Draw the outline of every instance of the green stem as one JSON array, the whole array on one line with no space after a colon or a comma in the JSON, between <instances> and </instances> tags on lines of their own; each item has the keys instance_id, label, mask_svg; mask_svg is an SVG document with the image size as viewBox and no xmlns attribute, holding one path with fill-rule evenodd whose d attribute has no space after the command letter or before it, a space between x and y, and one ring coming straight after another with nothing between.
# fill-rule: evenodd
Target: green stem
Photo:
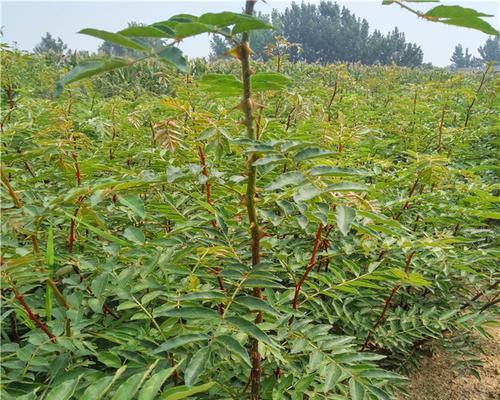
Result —
<instances>
[{"instance_id":1,"label":"green stem","mask_svg":"<svg viewBox=\"0 0 500 400\"><path fill-rule=\"evenodd\" d=\"M248 177L246 195L246 203L251 235L252 266L257 265L260 261L260 232L255 201L256 187L256 168L253 164L257 158L257 154L253 153L247 157L247 175ZM240 45L240 49L243 86L243 91L242 108L245 115L245 124L248 138L252 140L256 140L253 112L253 103L251 97L251 81L249 33L245 32L242 36L242 41ZM253 338L251 342L251 349L250 354L252 361L252 367L250 376L251 396L251 400L260 400L261 356L258 350L258 340ZM255 0L246 0L245 13L252 16L254 10ZM262 292L261 288L255 288L253 292L254 297L262 298ZM262 323L262 313L258 312L255 323Z\"/></svg>"}]
</instances>

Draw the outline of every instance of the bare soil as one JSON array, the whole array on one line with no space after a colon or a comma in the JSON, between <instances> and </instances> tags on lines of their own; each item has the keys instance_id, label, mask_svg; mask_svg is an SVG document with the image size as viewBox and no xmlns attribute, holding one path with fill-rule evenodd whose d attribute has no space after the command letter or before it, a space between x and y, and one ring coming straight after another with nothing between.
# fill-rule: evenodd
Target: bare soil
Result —
<instances>
[{"instance_id":1,"label":"bare soil","mask_svg":"<svg viewBox=\"0 0 500 400\"><path fill-rule=\"evenodd\" d=\"M481 381L472 375L461 376L458 372L449 367L454 362L441 353L425 360L419 369L410 374L410 382L407 388L409 396L400 398L407 400L500 400L500 328L494 328L489 331L493 338L483 341L482 347L484 354L477 354L484 364L478 370L481 377Z\"/></svg>"}]
</instances>

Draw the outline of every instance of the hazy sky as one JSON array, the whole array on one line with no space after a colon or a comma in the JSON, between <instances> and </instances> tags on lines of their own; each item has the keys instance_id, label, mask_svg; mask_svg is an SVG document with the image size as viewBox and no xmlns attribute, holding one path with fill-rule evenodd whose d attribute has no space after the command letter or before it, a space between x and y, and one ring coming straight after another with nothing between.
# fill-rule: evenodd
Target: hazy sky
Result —
<instances>
[{"instance_id":1,"label":"hazy sky","mask_svg":"<svg viewBox=\"0 0 500 400\"><path fill-rule=\"evenodd\" d=\"M11 43L16 42L21 50L32 50L47 31L60 38L72 49L96 50L101 41L84 35L76 34L80 29L88 27L114 31L124 28L129 21L151 23L167 19L171 16L180 13L187 13L197 15L207 12L216 12L225 10L238 12L242 11L243 0L223 1L173 1L169 0L155 1L77 1L73 0L61 1L27 1L1 0L1 22L4 42ZM416 43L421 46L424 52L424 61L440 66L448 65L454 46L459 43L468 48L473 54L477 54L476 49L485 42L488 36L480 32L421 20L396 5L382 6L381 0L337 1L347 7L359 17L367 19L371 30L378 29L385 33L396 26L405 33L407 40ZM471 7L495 16L486 20L499 29L500 1L468 0L470 1L442 1L442 3ZM189 56L207 56L209 52L209 37L205 36L185 40L181 47ZM269 13L275 8L283 11L292 1L267 0L267 5L259 0L256 10ZM425 11L437 4L416 4L415 8ZM311 3L317 1L305 1Z\"/></svg>"}]
</instances>

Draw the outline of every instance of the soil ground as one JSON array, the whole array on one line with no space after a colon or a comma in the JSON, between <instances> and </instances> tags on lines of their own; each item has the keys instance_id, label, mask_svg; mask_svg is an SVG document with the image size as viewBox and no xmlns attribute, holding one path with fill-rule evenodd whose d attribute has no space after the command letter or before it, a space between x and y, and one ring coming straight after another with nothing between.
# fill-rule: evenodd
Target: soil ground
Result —
<instances>
[{"instance_id":1,"label":"soil ground","mask_svg":"<svg viewBox=\"0 0 500 400\"><path fill-rule=\"evenodd\" d=\"M472 375L461 376L458 372L453 370L449 366L453 363L444 354L436 354L432 357L425 360L419 369L410 374L410 383L407 389L410 397L400 399L413 400L500 400L500 328L494 328L489 331L493 338L488 340L484 340L482 347L484 354L478 354L478 358L482 358L484 365L478 369L482 380L479 380Z\"/></svg>"}]
</instances>

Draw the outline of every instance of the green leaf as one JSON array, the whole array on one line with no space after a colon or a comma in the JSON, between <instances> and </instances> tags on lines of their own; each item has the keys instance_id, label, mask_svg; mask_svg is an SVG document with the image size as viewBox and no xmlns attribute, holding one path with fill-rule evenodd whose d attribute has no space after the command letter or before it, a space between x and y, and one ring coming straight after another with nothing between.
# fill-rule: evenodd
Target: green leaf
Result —
<instances>
[{"instance_id":1,"label":"green leaf","mask_svg":"<svg viewBox=\"0 0 500 400\"><path fill-rule=\"evenodd\" d=\"M103 30L99 30L90 28L86 28L78 32L78 33L87 35L95 37L118 45L130 48L137 50L144 51L149 50L141 44L117 33L108 32Z\"/></svg>"},{"instance_id":2,"label":"green leaf","mask_svg":"<svg viewBox=\"0 0 500 400\"><path fill-rule=\"evenodd\" d=\"M302 172L298 171L288 172L280 175L270 184L264 188L267 191L272 191L283 188L290 185L296 185L302 182L305 178Z\"/></svg>"},{"instance_id":3,"label":"green leaf","mask_svg":"<svg viewBox=\"0 0 500 400\"><path fill-rule=\"evenodd\" d=\"M113 377L105 377L94 383L89 387L85 391L80 399L81 400L98 400L103 398L110 389L114 383L118 380L125 371L127 369L127 365L122 365L115 373Z\"/></svg>"},{"instance_id":4,"label":"green leaf","mask_svg":"<svg viewBox=\"0 0 500 400\"><path fill-rule=\"evenodd\" d=\"M193 292L177 297L176 297L172 299L176 301L197 300L221 300L226 298L226 296L223 292L217 291L203 291L199 292Z\"/></svg>"},{"instance_id":5,"label":"green leaf","mask_svg":"<svg viewBox=\"0 0 500 400\"><path fill-rule=\"evenodd\" d=\"M187 60L183 55L182 51L176 47L170 46L157 53L161 60L172 66L176 68L181 72L186 73L188 72L189 68Z\"/></svg>"},{"instance_id":6,"label":"green leaf","mask_svg":"<svg viewBox=\"0 0 500 400\"><path fill-rule=\"evenodd\" d=\"M127 195L125 196L119 196L119 202L129 208L137 215L141 218L145 218L145 210L144 203L140 197L136 195Z\"/></svg>"},{"instance_id":7,"label":"green leaf","mask_svg":"<svg viewBox=\"0 0 500 400\"><path fill-rule=\"evenodd\" d=\"M257 159L252 165L255 166L267 165L272 164L276 164L283 163L287 161L288 160L280 155L272 155L274 154Z\"/></svg>"},{"instance_id":8,"label":"green leaf","mask_svg":"<svg viewBox=\"0 0 500 400\"><path fill-rule=\"evenodd\" d=\"M144 243L145 240L145 236L143 232L139 229L133 226L128 226L125 230L123 234L123 236L132 242L139 243Z\"/></svg>"},{"instance_id":9,"label":"green leaf","mask_svg":"<svg viewBox=\"0 0 500 400\"><path fill-rule=\"evenodd\" d=\"M490 35L497 35L500 33L488 23L479 18L474 18L471 17L467 18L452 18L440 21L446 24L463 27L474 29Z\"/></svg>"},{"instance_id":10,"label":"green leaf","mask_svg":"<svg viewBox=\"0 0 500 400\"><path fill-rule=\"evenodd\" d=\"M234 75L224 74L206 74L198 81L203 89L209 92L217 97L220 96L226 97L227 96L241 96L243 85L241 81L237 79Z\"/></svg>"},{"instance_id":11,"label":"green leaf","mask_svg":"<svg viewBox=\"0 0 500 400\"><path fill-rule=\"evenodd\" d=\"M343 168L321 165L323 166L318 166L313 168L309 173L313 176L362 176L367 175L366 172L360 170L348 168Z\"/></svg>"},{"instance_id":12,"label":"green leaf","mask_svg":"<svg viewBox=\"0 0 500 400\"><path fill-rule=\"evenodd\" d=\"M186 368L184 372L184 377L185 383L189 386L194 385L197 381L199 377L203 372L210 355L210 346L206 346L206 347L199 349L192 358Z\"/></svg>"},{"instance_id":13,"label":"green leaf","mask_svg":"<svg viewBox=\"0 0 500 400\"><path fill-rule=\"evenodd\" d=\"M199 334L187 334L185 335L177 336L173 338L166 341L156 349L153 352L154 354L171 350L184 345L196 342L203 341L207 340L209 338L205 335Z\"/></svg>"},{"instance_id":14,"label":"green leaf","mask_svg":"<svg viewBox=\"0 0 500 400\"><path fill-rule=\"evenodd\" d=\"M158 372L145 382L143 386L138 395L138 400L152 400L156 398L157 394L160 390L165 381L170 377L175 370L179 367L180 363L175 366Z\"/></svg>"},{"instance_id":15,"label":"green leaf","mask_svg":"<svg viewBox=\"0 0 500 400\"><path fill-rule=\"evenodd\" d=\"M266 312L272 315L280 316L280 313L270 305L270 304L263 300L254 296L242 296L236 298L235 301L237 304L241 304L245 306L251 310L256 310Z\"/></svg>"},{"instance_id":16,"label":"green leaf","mask_svg":"<svg viewBox=\"0 0 500 400\"><path fill-rule=\"evenodd\" d=\"M97 357L98 361L109 367L116 368L120 368L122 364L121 361L120 357L115 353L108 351L104 351L106 352L100 352Z\"/></svg>"},{"instance_id":17,"label":"green leaf","mask_svg":"<svg viewBox=\"0 0 500 400\"><path fill-rule=\"evenodd\" d=\"M179 400L184 399L197 394L208 391L216 382L208 382L208 383L201 385L193 387L185 386L179 386L167 389L163 394L161 398L163 400Z\"/></svg>"},{"instance_id":18,"label":"green leaf","mask_svg":"<svg viewBox=\"0 0 500 400\"><path fill-rule=\"evenodd\" d=\"M335 192L354 191L352 192L361 191L367 191L369 190L368 186L367 186L363 184L352 182L341 182L339 183L333 184L328 186L324 191L327 192Z\"/></svg>"},{"instance_id":19,"label":"green leaf","mask_svg":"<svg viewBox=\"0 0 500 400\"><path fill-rule=\"evenodd\" d=\"M267 29L271 29L274 27L268 23L251 16L241 15L240 21L236 23L232 30L232 34L234 35L239 33L246 32L254 30Z\"/></svg>"},{"instance_id":20,"label":"green leaf","mask_svg":"<svg viewBox=\"0 0 500 400\"><path fill-rule=\"evenodd\" d=\"M125 380L125 382L120 385L117 389L111 400L130 400L134 397L140 386L144 373L140 372L133 375Z\"/></svg>"},{"instance_id":21,"label":"green leaf","mask_svg":"<svg viewBox=\"0 0 500 400\"><path fill-rule=\"evenodd\" d=\"M493 17L493 15L482 13L470 8L466 8L459 6L453 6L441 5L431 9L424 14L430 20L456 26L465 27L481 31L488 34L495 35L500 33L488 23L481 19L481 17Z\"/></svg>"},{"instance_id":22,"label":"green leaf","mask_svg":"<svg viewBox=\"0 0 500 400\"><path fill-rule=\"evenodd\" d=\"M226 321L237 328L243 332L272 347L276 347L276 344L255 324L244 319L240 317L227 317Z\"/></svg>"},{"instance_id":23,"label":"green leaf","mask_svg":"<svg viewBox=\"0 0 500 400\"><path fill-rule=\"evenodd\" d=\"M478 17L493 17L493 15L479 12L474 9L470 8L465 8L460 6L452 5L439 5L426 12L425 15L430 17L443 18L455 18Z\"/></svg>"},{"instance_id":24,"label":"green leaf","mask_svg":"<svg viewBox=\"0 0 500 400\"><path fill-rule=\"evenodd\" d=\"M174 37L174 31L164 27L161 29L157 27L151 26L132 26L118 32L117 33L123 36L140 37L166 38L170 38Z\"/></svg>"},{"instance_id":25,"label":"green leaf","mask_svg":"<svg viewBox=\"0 0 500 400\"><path fill-rule=\"evenodd\" d=\"M68 380L54 387L47 395L46 400L69 400L73 395L80 379L80 376L75 379Z\"/></svg>"},{"instance_id":26,"label":"green leaf","mask_svg":"<svg viewBox=\"0 0 500 400\"><path fill-rule=\"evenodd\" d=\"M340 367L335 364L330 364L327 366L325 380L323 387L323 393L327 393L333 389L340 378L342 374L342 369L341 371Z\"/></svg>"},{"instance_id":27,"label":"green leaf","mask_svg":"<svg viewBox=\"0 0 500 400\"><path fill-rule=\"evenodd\" d=\"M189 22L187 23L180 23L175 26L175 33L176 39L181 39L197 35L203 33L212 32L214 29L214 27L209 25L198 22Z\"/></svg>"},{"instance_id":28,"label":"green leaf","mask_svg":"<svg viewBox=\"0 0 500 400\"><path fill-rule=\"evenodd\" d=\"M264 91L281 90L291 83L291 79L288 77L282 74L270 72L259 72L251 75L251 83L253 91Z\"/></svg>"},{"instance_id":29,"label":"green leaf","mask_svg":"<svg viewBox=\"0 0 500 400\"><path fill-rule=\"evenodd\" d=\"M364 396L364 389L362 385L357 381L353 378L352 377L349 381L349 387L352 400L363 400Z\"/></svg>"},{"instance_id":30,"label":"green leaf","mask_svg":"<svg viewBox=\"0 0 500 400\"><path fill-rule=\"evenodd\" d=\"M111 58L109 59L84 61L75 67L68 73L61 78L57 83L58 91L59 93L61 91L63 86L73 82L105 72L115 69L124 67L131 64L131 62L123 59L115 58Z\"/></svg>"},{"instance_id":31,"label":"green leaf","mask_svg":"<svg viewBox=\"0 0 500 400\"><path fill-rule=\"evenodd\" d=\"M320 148L310 147L309 147L299 151L294 157L294 160L298 161L302 161L316 158L329 156L332 155L337 154L337 152L331 151L327 151Z\"/></svg>"},{"instance_id":32,"label":"green leaf","mask_svg":"<svg viewBox=\"0 0 500 400\"><path fill-rule=\"evenodd\" d=\"M356 216L356 210L350 207L346 206L338 205L336 208L336 219L337 225L339 229L344 236L348 236L347 235L351 229L351 228Z\"/></svg>"},{"instance_id":33,"label":"green leaf","mask_svg":"<svg viewBox=\"0 0 500 400\"><path fill-rule=\"evenodd\" d=\"M199 17L198 21L204 24L212 25L221 27L225 27L231 25L233 25L242 19L242 14L239 14L231 12L222 12L218 13L205 13Z\"/></svg>"},{"instance_id":34,"label":"green leaf","mask_svg":"<svg viewBox=\"0 0 500 400\"><path fill-rule=\"evenodd\" d=\"M314 185L310 184L301 187L294 193L293 198L295 202L301 202L310 200L319 195L323 192L323 191Z\"/></svg>"},{"instance_id":35,"label":"green leaf","mask_svg":"<svg viewBox=\"0 0 500 400\"><path fill-rule=\"evenodd\" d=\"M372 385L368 385L366 386L371 393L375 395L378 400L390 400L394 398L391 396L389 396L389 394L378 388Z\"/></svg>"},{"instance_id":36,"label":"green leaf","mask_svg":"<svg viewBox=\"0 0 500 400\"><path fill-rule=\"evenodd\" d=\"M247 350L234 338L228 335L222 335L217 337L216 338L216 342L217 341L224 345L228 350L236 355L245 362L248 366L252 366Z\"/></svg>"},{"instance_id":37,"label":"green leaf","mask_svg":"<svg viewBox=\"0 0 500 400\"><path fill-rule=\"evenodd\" d=\"M191 307L173 308L166 310L155 310L154 313L155 316L165 316L178 318L193 319L216 319L220 317L216 312L206 307L196 307L195 306Z\"/></svg>"},{"instance_id":38,"label":"green leaf","mask_svg":"<svg viewBox=\"0 0 500 400\"><path fill-rule=\"evenodd\" d=\"M80 400L94 400L101 399L109 389L113 380L113 376L106 376L94 382L89 386L87 388L80 398Z\"/></svg>"}]
</instances>

